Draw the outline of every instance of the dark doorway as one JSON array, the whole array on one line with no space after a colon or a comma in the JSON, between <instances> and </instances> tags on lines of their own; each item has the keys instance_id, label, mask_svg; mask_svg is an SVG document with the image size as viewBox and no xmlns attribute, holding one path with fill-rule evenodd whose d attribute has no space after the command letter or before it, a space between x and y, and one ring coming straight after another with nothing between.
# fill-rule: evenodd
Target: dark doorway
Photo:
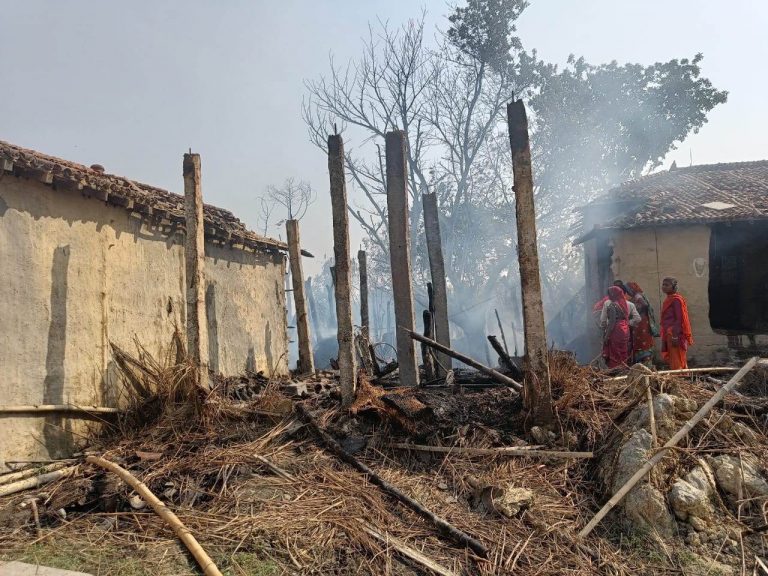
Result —
<instances>
[{"instance_id":1,"label":"dark doorway","mask_svg":"<svg viewBox=\"0 0 768 576\"><path fill-rule=\"evenodd\" d=\"M768 334L768 301L765 297L768 293L768 222L715 223L711 228L710 248L709 255L710 273L709 286L710 322L712 329L733 334Z\"/></svg>"}]
</instances>

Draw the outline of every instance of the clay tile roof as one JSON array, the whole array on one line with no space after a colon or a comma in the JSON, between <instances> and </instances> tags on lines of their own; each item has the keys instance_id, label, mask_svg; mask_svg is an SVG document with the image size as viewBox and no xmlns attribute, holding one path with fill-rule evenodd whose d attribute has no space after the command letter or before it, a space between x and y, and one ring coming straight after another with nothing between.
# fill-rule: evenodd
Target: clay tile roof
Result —
<instances>
[{"instance_id":1,"label":"clay tile roof","mask_svg":"<svg viewBox=\"0 0 768 576\"><path fill-rule=\"evenodd\" d=\"M768 160L761 161L692 166L655 173L620 185L596 200L593 204L626 203L627 208L609 221L601 224L599 228L626 228L677 224L762 219L768 218Z\"/></svg>"},{"instance_id":2,"label":"clay tile roof","mask_svg":"<svg viewBox=\"0 0 768 576\"><path fill-rule=\"evenodd\" d=\"M58 189L71 189L81 191L83 195L90 196L147 216L165 219L184 227L184 196L104 172L99 166L89 167L22 148L0 140L0 171L12 171L18 175L35 178ZM277 240L261 236L247 229L244 224L229 211L206 204L204 210L207 238L244 246L254 249L270 249L287 250L287 245Z\"/></svg>"}]
</instances>

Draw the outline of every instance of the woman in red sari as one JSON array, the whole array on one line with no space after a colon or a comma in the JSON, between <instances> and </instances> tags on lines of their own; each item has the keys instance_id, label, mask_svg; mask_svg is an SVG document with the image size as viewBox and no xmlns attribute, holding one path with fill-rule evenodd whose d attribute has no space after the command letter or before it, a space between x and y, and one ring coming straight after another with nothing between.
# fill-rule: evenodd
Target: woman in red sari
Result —
<instances>
[{"instance_id":1,"label":"woman in red sari","mask_svg":"<svg viewBox=\"0 0 768 576\"><path fill-rule=\"evenodd\" d=\"M639 363L650 364L652 360L654 347L655 347L654 338L659 336L658 327L653 309L640 286L635 282L629 282L627 285L631 296L641 318L640 322L636 325L632 331L633 363Z\"/></svg>"},{"instance_id":2,"label":"woman in red sari","mask_svg":"<svg viewBox=\"0 0 768 576\"><path fill-rule=\"evenodd\" d=\"M630 359L630 326L635 326L641 319L633 303L627 301L623 290L617 286L611 286L608 290L608 299L604 304L601 314L601 324L604 328L603 349L603 356L609 369L627 365Z\"/></svg>"},{"instance_id":3,"label":"woman in red sari","mask_svg":"<svg viewBox=\"0 0 768 576\"><path fill-rule=\"evenodd\" d=\"M668 277L662 281L662 290L667 296L662 306L661 319L662 356L671 369L687 369L687 349L693 342L692 332L687 307L686 301L677 291L677 282L675 278Z\"/></svg>"}]
</instances>

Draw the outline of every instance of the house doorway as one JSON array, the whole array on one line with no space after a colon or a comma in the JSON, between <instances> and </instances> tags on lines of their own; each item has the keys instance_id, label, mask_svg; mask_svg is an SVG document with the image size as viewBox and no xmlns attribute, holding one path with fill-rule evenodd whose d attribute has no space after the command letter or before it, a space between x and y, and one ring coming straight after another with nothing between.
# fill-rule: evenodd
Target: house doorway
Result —
<instances>
[{"instance_id":1,"label":"house doorway","mask_svg":"<svg viewBox=\"0 0 768 576\"><path fill-rule=\"evenodd\" d=\"M715 223L711 228L709 259L710 270L709 287L709 317L712 328L723 333L736 334L768 334L768 222Z\"/></svg>"}]
</instances>

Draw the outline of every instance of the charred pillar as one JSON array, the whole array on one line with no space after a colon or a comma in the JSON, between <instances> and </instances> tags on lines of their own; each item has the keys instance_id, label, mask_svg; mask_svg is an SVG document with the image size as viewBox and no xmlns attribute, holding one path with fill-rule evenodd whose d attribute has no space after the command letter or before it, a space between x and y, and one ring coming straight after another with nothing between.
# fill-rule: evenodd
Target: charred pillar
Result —
<instances>
[{"instance_id":1,"label":"charred pillar","mask_svg":"<svg viewBox=\"0 0 768 576\"><path fill-rule=\"evenodd\" d=\"M208 335L205 299L204 264L205 253L204 236L204 215L201 185L201 160L199 154L184 154L183 165L183 172L185 199L185 225L186 229L185 246L186 300L186 329L188 354L195 367L198 385L208 388Z\"/></svg>"},{"instance_id":2,"label":"charred pillar","mask_svg":"<svg viewBox=\"0 0 768 576\"><path fill-rule=\"evenodd\" d=\"M553 419L547 343L541 291L541 285L537 244L536 219L531 158L526 112L522 99L508 103L507 110L509 137L512 154L518 243L518 253L523 309L525 356L524 402L534 425L549 425Z\"/></svg>"},{"instance_id":3,"label":"charred pillar","mask_svg":"<svg viewBox=\"0 0 768 576\"><path fill-rule=\"evenodd\" d=\"M359 250L358 253L359 283L360 287L360 310L361 326L365 331L367 333L369 329L369 313L368 290L367 265L367 256L365 250Z\"/></svg>"},{"instance_id":4,"label":"charred pillar","mask_svg":"<svg viewBox=\"0 0 768 576\"><path fill-rule=\"evenodd\" d=\"M347 195L344 168L344 160L343 141L341 135L329 135L328 140L328 161L330 180L330 189L332 205L335 267L334 275L337 326L338 354L338 361L340 372L340 384L343 406L348 407L352 403L355 390L356 362L354 350L352 314L350 292L351 288L349 226Z\"/></svg>"},{"instance_id":5,"label":"charred pillar","mask_svg":"<svg viewBox=\"0 0 768 576\"><path fill-rule=\"evenodd\" d=\"M386 134L386 171L389 242L395 317L395 328L397 357L401 384L405 386L416 386L418 382L418 371L414 344L409 335L414 329L414 308L411 276L410 243L406 171L407 166L406 155L407 140L404 131L394 131Z\"/></svg>"},{"instance_id":6,"label":"charred pillar","mask_svg":"<svg viewBox=\"0 0 768 576\"><path fill-rule=\"evenodd\" d=\"M435 340L446 347L450 347L450 336L447 303L447 292L445 270L441 240L441 236L436 195L432 193L422 195L425 232L432 284L434 309L433 320L435 327ZM441 353L437 353L436 377L445 377L447 370L451 369L451 357Z\"/></svg>"},{"instance_id":7,"label":"charred pillar","mask_svg":"<svg viewBox=\"0 0 768 576\"><path fill-rule=\"evenodd\" d=\"M303 271L301 257L299 224L298 220L291 219L286 221L286 231L289 255L293 292L293 296L296 313L296 320L298 340L298 361L297 368L300 374L314 373L314 363L312 354L311 337L307 307L304 290Z\"/></svg>"}]
</instances>

